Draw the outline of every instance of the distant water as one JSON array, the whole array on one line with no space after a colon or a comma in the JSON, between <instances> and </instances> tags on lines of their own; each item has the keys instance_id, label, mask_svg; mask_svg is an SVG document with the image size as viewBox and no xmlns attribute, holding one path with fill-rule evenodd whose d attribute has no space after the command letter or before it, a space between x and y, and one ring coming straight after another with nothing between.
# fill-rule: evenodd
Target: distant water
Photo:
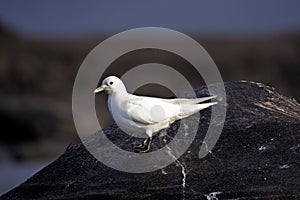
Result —
<instances>
[{"instance_id":1,"label":"distant water","mask_svg":"<svg viewBox=\"0 0 300 200\"><path fill-rule=\"evenodd\" d=\"M20 184L26 180L38 171L51 162L52 161L46 160L48 161L42 160L44 161L35 161L19 162L11 160L1 160L0 163L0 195L1 195L7 192Z\"/></svg>"}]
</instances>

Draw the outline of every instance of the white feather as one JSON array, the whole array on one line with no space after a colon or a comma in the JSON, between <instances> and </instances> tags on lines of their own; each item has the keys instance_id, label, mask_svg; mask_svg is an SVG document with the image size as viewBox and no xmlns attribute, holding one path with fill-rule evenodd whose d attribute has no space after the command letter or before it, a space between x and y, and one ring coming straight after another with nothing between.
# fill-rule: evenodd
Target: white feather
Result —
<instances>
[{"instance_id":1,"label":"white feather","mask_svg":"<svg viewBox=\"0 0 300 200\"><path fill-rule=\"evenodd\" d=\"M187 117L218 103L215 102L198 104L200 103L215 98L216 96L205 97L194 99L186 99L182 98L174 99L166 99L134 95L127 93L126 88L122 81L118 78L114 76L110 76L103 81L107 90L109 91L108 106L114 120L121 129L126 132L133 132L147 135L151 137L155 133L163 129L168 127L177 120ZM107 84L109 83L114 83L111 85Z\"/></svg>"}]
</instances>

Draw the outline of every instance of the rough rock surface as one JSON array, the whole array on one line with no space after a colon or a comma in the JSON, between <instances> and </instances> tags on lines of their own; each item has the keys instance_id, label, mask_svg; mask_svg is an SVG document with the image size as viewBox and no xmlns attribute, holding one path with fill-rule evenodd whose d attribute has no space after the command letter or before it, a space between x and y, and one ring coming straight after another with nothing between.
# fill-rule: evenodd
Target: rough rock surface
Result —
<instances>
[{"instance_id":1,"label":"rough rock surface","mask_svg":"<svg viewBox=\"0 0 300 200\"><path fill-rule=\"evenodd\" d=\"M227 96L227 113L224 128L220 138L214 148L206 157L199 159L198 153L208 126L210 122L210 109L201 112L200 123L196 138L186 153L176 162L163 169L148 173L136 174L121 172L110 168L97 161L85 148L81 143L68 148L64 154L16 188L3 195L0 199L217 199L300 199L300 105L294 100L279 94L272 88L257 83L243 82L229 82L225 84ZM131 145L140 139L130 138L119 130L115 124L105 129L106 135L116 144L124 149L131 151ZM179 123L174 123L164 134L160 133L154 139L152 146L153 150L160 148L163 142L173 137ZM207 96L207 89L203 87L196 90L198 96Z\"/></svg>"}]
</instances>

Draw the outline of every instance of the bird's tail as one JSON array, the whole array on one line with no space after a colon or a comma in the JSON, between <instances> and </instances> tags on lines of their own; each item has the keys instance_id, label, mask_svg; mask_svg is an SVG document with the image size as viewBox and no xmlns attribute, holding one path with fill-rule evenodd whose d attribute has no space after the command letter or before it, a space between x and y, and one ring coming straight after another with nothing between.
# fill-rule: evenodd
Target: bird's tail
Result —
<instances>
[{"instance_id":1,"label":"bird's tail","mask_svg":"<svg viewBox=\"0 0 300 200\"><path fill-rule=\"evenodd\" d=\"M194 104L181 104L181 110L179 118L180 119L187 117L196 113L213 105L217 104L217 102L209 102L211 103Z\"/></svg>"},{"instance_id":2,"label":"bird's tail","mask_svg":"<svg viewBox=\"0 0 300 200\"><path fill-rule=\"evenodd\" d=\"M216 95L212 96L206 97L191 99L181 98L174 99L170 99L166 100L170 102L170 103L183 104L196 104L200 103L213 99L217 97Z\"/></svg>"},{"instance_id":3,"label":"bird's tail","mask_svg":"<svg viewBox=\"0 0 300 200\"><path fill-rule=\"evenodd\" d=\"M196 104L200 103L213 99L217 97L217 95L215 95L213 96L205 97L193 99L186 99L188 100L187 103L192 103L190 104L194 103L198 103Z\"/></svg>"}]
</instances>

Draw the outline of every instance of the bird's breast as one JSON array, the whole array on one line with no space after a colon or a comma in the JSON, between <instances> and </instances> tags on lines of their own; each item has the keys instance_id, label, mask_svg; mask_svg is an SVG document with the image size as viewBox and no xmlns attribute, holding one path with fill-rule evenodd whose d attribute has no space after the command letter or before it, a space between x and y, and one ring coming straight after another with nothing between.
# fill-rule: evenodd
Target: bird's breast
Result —
<instances>
[{"instance_id":1,"label":"bird's breast","mask_svg":"<svg viewBox=\"0 0 300 200\"><path fill-rule=\"evenodd\" d=\"M126 117L126 109L124 105L123 103L122 105L122 101L119 101L111 95L110 95L108 99L108 107L111 114L114 120L117 124L124 121L124 117Z\"/></svg>"}]
</instances>

